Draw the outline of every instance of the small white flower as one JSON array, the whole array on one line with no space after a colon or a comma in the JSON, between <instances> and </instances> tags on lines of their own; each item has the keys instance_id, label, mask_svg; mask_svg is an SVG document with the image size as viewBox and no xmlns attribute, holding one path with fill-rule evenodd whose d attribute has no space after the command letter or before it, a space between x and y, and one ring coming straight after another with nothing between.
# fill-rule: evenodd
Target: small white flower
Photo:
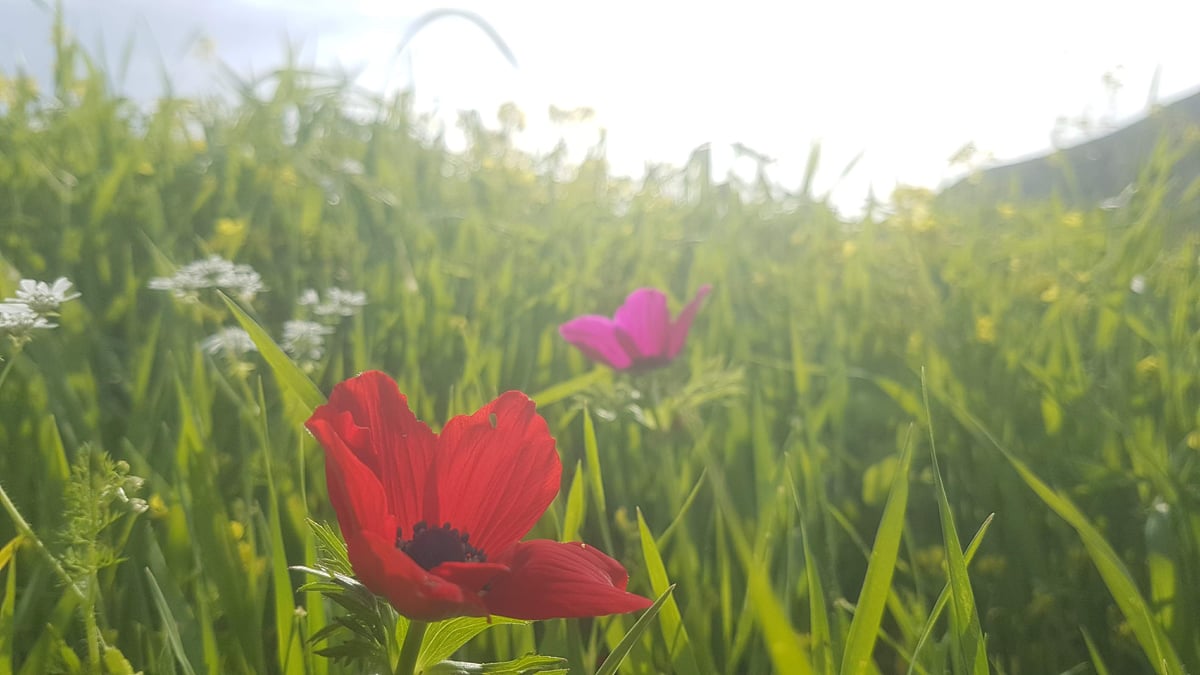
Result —
<instances>
[{"instance_id":1,"label":"small white flower","mask_svg":"<svg viewBox=\"0 0 1200 675\"><path fill-rule=\"evenodd\" d=\"M241 328L231 327L226 327L203 340L200 345L205 352L214 355L222 353L231 357L239 357L247 353L257 351L255 344L247 332Z\"/></svg>"},{"instance_id":2,"label":"small white flower","mask_svg":"<svg viewBox=\"0 0 1200 675\"><path fill-rule=\"evenodd\" d=\"M316 289L305 289L298 298L297 303L302 306L311 306L319 304L320 300Z\"/></svg>"},{"instance_id":3,"label":"small white flower","mask_svg":"<svg viewBox=\"0 0 1200 675\"><path fill-rule=\"evenodd\" d=\"M16 300L25 305L34 312L41 316L49 316L54 314L62 303L80 297L80 293L70 293L72 282L64 277L59 277L52 285L31 279L22 279L19 283L19 288L16 293Z\"/></svg>"},{"instance_id":4,"label":"small white flower","mask_svg":"<svg viewBox=\"0 0 1200 675\"><path fill-rule=\"evenodd\" d=\"M353 159L344 159L337 169L342 173L347 175L358 176L363 174L365 170L363 163Z\"/></svg>"},{"instance_id":5,"label":"small white flower","mask_svg":"<svg viewBox=\"0 0 1200 675\"><path fill-rule=\"evenodd\" d=\"M357 314L363 306L367 305L366 294L362 291L347 291L336 287L332 287L326 290L324 301L314 307L313 312L320 316L336 316L348 317Z\"/></svg>"},{"instance_id":6,"label":"small white flower","mask_svg":"<svg viewBox=\"0 0 1200 675\"><path fill-rule=\"evenodd\" d=\"M251 302L264 288L260 275L247 265L239 265L231 272L222 278L220 286L225 289L235 292L243 301Z\"/></svg>"},{"instance_id":7,"label":"small white flower","mask_svg":"<svg viewBox=\"0 0 1200 675\"><path fill-rule=\"evenodd\" d=\"M1147 285L1146 279L1143 275L1139 274L1133 277L1130 282L1130 290L1134 293L1139 295L1145 292Z\"/></svg>"},{"instance_id":8,"label":"small white flower","mask_svg":"<svg viewBox=\"0 0 1200 675\"><path fill-rule=\"evenodd\" d=\"M15 345L22 345L32 339L34 331L55 328L56 324L51 323L44 317L23 303L11 302L0 303L0 334L8 335Z\"/></svg>"},{"instance_id":9,"label":"small white flower","mask_svg":"<svg viewBox=\"0 0 1200 675\"><path fill-rule=\"evenodd\" d=\"M264 289L260 275L250 265L236 264L215 255L206 259L194 261L178 269L172 277L154 277L149 284L150 289L170 291L179 299L193 299L197 297L198 291L206 289L223 289L234 293L244 300L249 301Z\"/></svg>"},{"instance_id":10,"label":"small white flower","mask_svg":"<svg viewBox=\"0 0 1200 675\"><path fill-rule=\"evenodd\" d=\"M315 322L302 320L291 320L284 323L281 346L291 357L299 361L317 362L323 355L324 351L324 338L333 332L332 328Z\"/></svg>"}]
</instances>

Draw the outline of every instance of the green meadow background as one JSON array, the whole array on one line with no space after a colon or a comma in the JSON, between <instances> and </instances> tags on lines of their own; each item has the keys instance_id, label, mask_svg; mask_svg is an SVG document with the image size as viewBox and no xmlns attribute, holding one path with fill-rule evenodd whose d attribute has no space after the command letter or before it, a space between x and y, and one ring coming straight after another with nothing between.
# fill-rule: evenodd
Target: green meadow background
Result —
<instances>
[{"instance_id":1,"label":"green meadow background","mask_svg":"<svg viewBox=\"0 0 1200 675\"><path fill-rule=\"evenodd\" d=\"M310 379L321 392L362 369L386 370L434 428L512 388L532 394L556 437L565 468L562 494L533 534L593 542L629 568L632 590L654 598L675 587L651 620L635 627L636 616L492 626L455 656L475 662L511 660L533 651L565 658L571 671L639 673L1200 673L1200 465L1200 187L1179 184L1171 163L1200 144L1198 132L1163 138L1129 202L1116 210L1074 205L1068 196L946 205L924 190L901 189L859 220L840 219L810 180L793 190L713 176L705 149L636 181L610 178L602 145L574 166L562 149L537 158L513 147L521 111L462 115L469 148L453 153L401 95L371 95L334 76L291 67L230 86L211 100L161 99L148 110L111 92L107 75L58 30L55 80L0 76L0 296L12 295L18 279L69 277L83 296L64 306L59 326L20 350L0 344L0 482L10 502L0 520L0 673L355 673L356 666L316 654L341 639L309 640L341 612L287 566L317 564L317 541L305 519L337 525L325 494L322 451L300 427L313 399L300 370L258 352L237 360L202 352L199 342L238 317L215 293L188 304L147 284L211 253L255 267L268 289L241 308L271 336L296 313L301 290L334 286L367 292L365 311L340 323ZM677 310L701 284L713 284L681 360L661 372L630 378L590 364L557 336L558 324L581 313L611 313L636 286L662 287ZM121 496L146 499L146 512L133 513Z\"/></svg>"}]
</instances>

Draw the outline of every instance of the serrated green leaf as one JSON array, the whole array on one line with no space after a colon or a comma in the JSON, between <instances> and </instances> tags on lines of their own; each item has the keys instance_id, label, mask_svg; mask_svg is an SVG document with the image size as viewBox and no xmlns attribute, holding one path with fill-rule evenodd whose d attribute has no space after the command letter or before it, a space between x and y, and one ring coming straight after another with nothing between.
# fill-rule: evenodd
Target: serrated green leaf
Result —
<instances>
[{"instance_id":1,"label":"serrated green leaf","mask_svg":"<svg viewBox=\"0 0 1200 675\"><path fill-rule=\"evenodd\" d=\"M448 658L456 651L476 636L489 628L502 625L526 625L530 622L494 616L489 619L485 617L463 617L431 623L428 627L422 641L420 654L418 658L418 671L422 671Z\"/></svg>"},{"instance_id":2,"label":"serrated green leaf","mask_svg":"<svg viewBox=\"0 0 1200 675\"><path fill-rule=\"evenodd\" d=\"M559 657L530 654L505 662L478 663L455 661L443 661L432 666L423 671L423 675L524 675L536 673L547 675L565 674L569 671L565 668L567 660Z\"/></svg>"},{"instance_id":3,"label":"serrated green leaf","mask_svg":"<svg viewBox=\"0 0 1200 675\"><path fill-rule=\"evenodd\" d=\"M113 646L106 646L103 653L103 661L106 673L110 675L135 675L135 671L133 667L121 651L117 648Z\"/></svg>"},{"instance_id":4,"label":"serrated green leaf","mask_svg":"<svg viewBox=\"0 0 1200 675\"><path fill-rule=\"evenodd\" d=\"M330 526L310 519L306 519L310 529L316 538L319 559L318 563L329 571L348 576L353 574L352 566L349 561L346 546Z\"/></svg>"}]
</instances>

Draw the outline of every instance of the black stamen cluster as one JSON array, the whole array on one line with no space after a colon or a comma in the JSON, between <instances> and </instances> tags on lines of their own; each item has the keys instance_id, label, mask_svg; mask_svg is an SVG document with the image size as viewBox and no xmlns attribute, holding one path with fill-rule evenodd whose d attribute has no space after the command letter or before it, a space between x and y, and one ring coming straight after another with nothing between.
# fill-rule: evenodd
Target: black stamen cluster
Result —
<instances>
[{"instance_id":1,"label":"black stamen cluster","mask_svg":"<svg viewBox=\"0 0 1200 675\"><path fill-rule=\"evenodd\" d=\"M395 546L406 554L427 571L444 562L486 562L487 558L484 552L470 545L468 533L461 533L447 522L440 527L430 528L424 520L414 525L412 539L403 539L402 528L397 528Z\"/></svg>"}]
</instances>

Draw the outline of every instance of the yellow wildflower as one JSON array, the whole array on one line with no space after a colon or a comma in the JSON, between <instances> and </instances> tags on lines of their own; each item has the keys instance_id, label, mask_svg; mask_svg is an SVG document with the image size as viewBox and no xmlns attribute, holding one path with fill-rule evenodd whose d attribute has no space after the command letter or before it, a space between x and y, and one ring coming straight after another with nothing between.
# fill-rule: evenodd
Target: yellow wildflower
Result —
<instances>
[{"instance_id":1,"label":"yellow wildflower","mask_svg":"<svg viewBox=\"0 0 1200 675\"><path fill-rule=\"evenodd\" d=\"M976 323L976 339L980 342L987 344L995 343L996 337L996 326L994 318L988 315L977 318Z\"/></svg>"}]
</instances>

